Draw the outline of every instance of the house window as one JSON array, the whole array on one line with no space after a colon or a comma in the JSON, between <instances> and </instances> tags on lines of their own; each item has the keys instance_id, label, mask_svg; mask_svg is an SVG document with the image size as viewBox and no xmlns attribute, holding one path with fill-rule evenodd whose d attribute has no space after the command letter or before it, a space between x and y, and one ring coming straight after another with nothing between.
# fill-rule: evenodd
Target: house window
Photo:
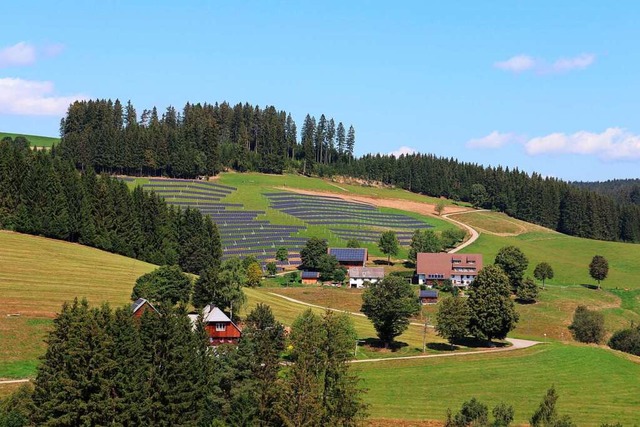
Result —
<instances>
[{"instance_id":1,"label":"house window","mask_svg":"<svg viewBox=\"0 0 640 427\"><path fill-rule=\"evenodd\" d=\"M225 331L226 329L226 325L223 323L216 323L215 326L215 330L218 331Z\"/></svg>"}]
</instances>

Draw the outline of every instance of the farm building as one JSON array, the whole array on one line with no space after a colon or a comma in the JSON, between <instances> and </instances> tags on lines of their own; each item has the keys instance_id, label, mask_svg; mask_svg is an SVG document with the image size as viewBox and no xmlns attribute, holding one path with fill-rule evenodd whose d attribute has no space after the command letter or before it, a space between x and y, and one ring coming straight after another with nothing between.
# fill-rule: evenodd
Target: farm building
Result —
<instances>
[{"instance_id":1,"label":"farm building","mask_svg":"<svg viewBox=\"0 0 640 427\"><path fill-rule=\"evenodd\" d=\"M221 344L237 344L237 343L241 336L241 331L235 323L218 308L210 304L205 307L202 312L202 316L205 329L209 337L210 345L215 346ZM189 315L193 322L197 317L197 315Z\"/></svg>"},{"instance_id":2,"label":"farm building","mask_svg":"<svg viewBox=\"0 0 640 427\"><path fill-rule=\"evenodd\" d=\"M481 270L483 261L481 254L460 254L438 253L418 253L417 257L416 270L417 278L419 284L423 284L432 285L446 280L450 280L454 286L461 286L465 287L472 283L477 276L479 270Z\"/></svg>"},{"instance_id":3,"label":"farm building","mask_svg":"<svg viewBox=\"0 0 640 427\"><path fill-rule=\"evenodd\" d=\"M422 305L432 304L436 304L438 301L438 290L429 289L427 290L420 290L419 297L420 301Z\"/></svg>"},{"instance_id":4,"label":"farm building","mask_svg":"<svg viewBox=\"0 0 640 427\"><path fill-rule=\"evenodd\" d=\"M303 284L315 284L318 282L320 274L319 272L307 271L302 271L301 276L301 280Z\"/></svg>"},{"instance_id":5,"label":"farm building","mask_svg":"<svg viewBox=\"0 0 640 427\"><path fill-rule=\"evenodd\" d=\"M131 304L132 315L137 318L142 317L143 313L150 310L156 313L158 312L149 301L143 298L140 298Z\"/></svg>"},{"instance_id":6,"label":"farm building","mask_svg":"<svg viewBox=\"0 0 640 427\"><path fill-rule=\"evenodd\" d=\"M374 283L384 278L384 267L351 267L348 271L349 279L349 283L351 288L362 288L365 286L365 282Z\"/></svg>"},{"instance_id":7,"label":"farm building","mask_svg":"<svg viewBox=\"0 0 640 427\"><path fill-rule=\"evenodd\" d=\"M328 251L329 254L335 256L339 264L345 266L356 266L365 267L368 259L368 252L366 248L329 248Z\"/></svg>"}]
</instances>

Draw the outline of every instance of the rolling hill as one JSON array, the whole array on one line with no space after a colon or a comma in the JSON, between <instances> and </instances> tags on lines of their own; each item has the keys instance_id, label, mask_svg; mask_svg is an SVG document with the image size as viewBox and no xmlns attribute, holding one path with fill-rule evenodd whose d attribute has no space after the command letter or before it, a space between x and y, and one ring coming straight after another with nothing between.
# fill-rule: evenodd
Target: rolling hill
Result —
<instances>
[{"instance_id":1,"label":"rolling hill","mask_svg":"<svg viewBox=\"0 0 640 427\"><path fill-rule=\"evenodd\" d=\"M33 135L21 134L10 133L0 132L0 140L5 137L9 137L14 138L18 136L24 137L28 140L31 147L47 148L51 148L55 144L57 144L60 140L59 138Z\"/></svg>"}]
</instances>

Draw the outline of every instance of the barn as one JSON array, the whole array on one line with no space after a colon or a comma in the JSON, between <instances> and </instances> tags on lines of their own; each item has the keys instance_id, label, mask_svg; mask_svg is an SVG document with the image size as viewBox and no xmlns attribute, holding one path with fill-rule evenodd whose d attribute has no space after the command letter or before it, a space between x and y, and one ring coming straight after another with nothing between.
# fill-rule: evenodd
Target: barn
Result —
<instances>
[{"instance_id":1,"label":"barn","mask_svg":"<svg viewBox=\"0 0 640 427\"><path fill-rule=\"evenodd\" d=\"M210 345L215 346L222 344L237 344L237 343L241 337L241 331L235 323L218 308L210 304L203 309L202 316L205 329L209 337Z\"/></svg>"},{"instance_id":2,"label":"barn","mask_svg":"<svg viewBox=\"0 0 640 427\"><path fill-rule=\"evenodd\" d=\"M133 317L138 318L142 316L144 312L148 311L152 311L158 313L154 306L147 300L143 298L139 298L131 304L131 308Z\"/></svg>"}]
</instances>

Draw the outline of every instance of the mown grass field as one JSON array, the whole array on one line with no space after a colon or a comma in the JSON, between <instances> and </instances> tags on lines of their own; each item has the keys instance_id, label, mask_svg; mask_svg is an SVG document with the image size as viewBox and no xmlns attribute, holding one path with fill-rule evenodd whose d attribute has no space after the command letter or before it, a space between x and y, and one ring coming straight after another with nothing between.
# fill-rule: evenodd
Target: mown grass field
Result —
<instances>
[{"instance_id":1,"label":"mown grass field","mask_svg":"<svg viewBox=\"0 0 640 427\"><path fill-rule=\"evenodd\" d=\"M38 147L51 148L55 144L56 144L61 140L58 138L33 135L20 134L8 133L0 132L0 140L5 137L9 137L14 138L18 136L23 136L28 140L31 147Z\"/></svg>"},{"instance_id":2,"label":"mown grass field","mask_svg":"<svg viewBox=\"0 0 640 427\"><path fill-rule=\"evenodd\" d=\"M623 355L595 347L559 344L543 344L528 349L502 353L405 361L389 361L355 365L363 381L363 385L369 390L366 396L372 418L430 419L444 420L447 408L458 409L463 402L474 396L491 407L502 401L514 405L516 423L526 423L542 399L547 389L554 384L560 397L557 404L560 413L570 415L579 426L598 426L605 422L619 421L624 425L634 425L640 417L640 364L638 358L631 360Z\"/></svg>"},{"instance_id":3,"label":"mown grass field","mask_svg":"<svg viewBox=\"0 0 640 427\"><path fill-rule=\"evenodd\" d=\"M34 374L38 356L44 353L45 345L43 341L52 319L65 301L86 297L91 304L106 302L115 305L128 303L131 290L137 277L154 269L153 265L80 245L0 230L0 378L23 378Z\"/></svg>"}]
</instances>

